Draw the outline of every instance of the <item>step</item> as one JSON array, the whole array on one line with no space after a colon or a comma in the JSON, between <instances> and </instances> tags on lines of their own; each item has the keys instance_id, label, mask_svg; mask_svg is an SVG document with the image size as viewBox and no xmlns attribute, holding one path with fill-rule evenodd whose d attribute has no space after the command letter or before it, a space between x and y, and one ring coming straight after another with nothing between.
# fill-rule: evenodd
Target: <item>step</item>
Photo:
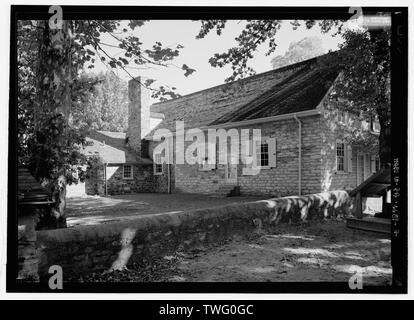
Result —
<instances>
[{"instance_id":1,"label":"step","mask_svg":"<svg viewBox=\"0 0 414 320\"><path fill-rule=\"evenodd\" d=\"M391 220L389 219L373 217L365 217L362 219L355 218L351 217L353 218L347 218L347 227L362 230L376 232L391 234Z\"/></svg>"},{"instance_id":2,"label":"step","mask_svg":"<svg viewBox=\"0 0 414 320\"><path fill-rule=\"evenodd\" d=\"M238 186L232 185L221 185L217 190L209 194L210 196L215 197L226 197L230 196L231 192Z\"/></svg>"}]
</instances>

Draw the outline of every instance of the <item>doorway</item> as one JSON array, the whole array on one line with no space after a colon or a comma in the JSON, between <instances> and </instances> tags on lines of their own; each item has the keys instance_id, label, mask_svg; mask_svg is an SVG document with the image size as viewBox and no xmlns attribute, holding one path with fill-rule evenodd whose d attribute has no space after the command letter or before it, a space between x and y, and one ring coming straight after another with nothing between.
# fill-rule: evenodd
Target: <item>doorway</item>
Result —
<instances>
[{"instance_id":1,"label":"doorway","mask_svg":"<svg viewBox=\"0 0 414 320\"><path fill-rule=\"evenodd\" d=\"M371 158L370 154L358 153L357 156L357 185L359 185L371 175Z\"/></svg>"}]
</instances>

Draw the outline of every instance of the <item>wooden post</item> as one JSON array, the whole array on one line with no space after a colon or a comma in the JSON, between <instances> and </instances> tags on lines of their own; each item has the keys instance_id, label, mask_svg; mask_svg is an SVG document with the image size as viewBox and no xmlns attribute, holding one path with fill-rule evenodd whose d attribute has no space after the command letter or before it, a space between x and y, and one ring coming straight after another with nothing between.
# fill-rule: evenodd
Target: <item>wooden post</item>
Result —
<instances>
[{"instance_id":1,"label":"wooden post","mask_svg":"<svg viewBox=\"0 0 414 320\"><path fill-rule=\"evenodd\" d=\"M385 189L382 194L382 215L380 215L384 218L391 218L390 206L387 202L387 198L388 194L387 189Z\"/></svg>"},{"instance_id":2,"label":"wooden post","mask_svg":"<svg viewBox=\"0 0 414 320\"><path fill-rule=\"evenodd\" d=\"M361 219L362 219L363 215L362 208L362 198L361 191L359 191L356 195L356 199L355 204L356 208L355 212L356 218Z\"/></svg>"},{"instance_id":3,"label":"wooden post","mask_svg":"<svg viewBox=\"0 0 414 320\"><path fill-rule=\"evenodd\" d=\"M386 210L385 208L387 203L387 189L385 189L382 193L382 210L383 214L385 209Z\"/></svg>"},{"instance_id":4,"label":"wooden post","mask_svg":"<svg viewBox=\"0 0 414 320\"><path fill-rule=\"evenodd\" d=\"M105 188L104 190L105 196L108 196L107 183L107 164L105 161L104 166L104 184Z\"/></svg>"}]
</instances>

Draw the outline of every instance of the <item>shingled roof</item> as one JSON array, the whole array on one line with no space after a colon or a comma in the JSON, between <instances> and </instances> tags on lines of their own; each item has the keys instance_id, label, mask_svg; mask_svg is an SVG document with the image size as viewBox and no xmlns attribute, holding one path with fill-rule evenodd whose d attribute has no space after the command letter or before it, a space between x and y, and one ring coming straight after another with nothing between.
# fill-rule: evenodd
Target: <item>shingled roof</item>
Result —
<instances>
[{"instance_id":1,"label":"shingled roof","mask_svg":"<svg viewBox=\"0 0 414 320\"><path fill-rule=\"evenodd\" d=\"M87 145L85 147L83 152L87 156L93 156L95 155L100 156L103 162L113 164L122 164L126 163L133 164L153 164L150 159L139 157L134 151L127 147L125 142L126 134L122 132L100 131L90 131L86 138Z\"/></svg>"},{"instance_id":2,"label":"shingled roof","mask_svg":"<svg viewBox=\"0 0 414 320\"><path fill-rule=\"evenodd\" d=\"M326 63L326 59L331 53L325 55L263 73L227 84L221 85L163 102L152 105L150 111L164 113L165 119L146 136L151 137L155 130L164 128L175 132L175 121L184 121L185 128L194 128L229 122L260 118L308 110L316 108L334 82L339 72L336 67Z\"/></svg>"},{"instance_id":3,"label":"shingled roof","mask_svg":"<svg viewBox=\"0 0 414 320\"><path fill-rule=\"evenodd\" d=\"M338 75L338 70L327 70L308 65L286 78L261 95L234 112L228 113L211 123L216 124L268 117L314 109L316 108L324 97Z\"/></svg>"}]
</instances>

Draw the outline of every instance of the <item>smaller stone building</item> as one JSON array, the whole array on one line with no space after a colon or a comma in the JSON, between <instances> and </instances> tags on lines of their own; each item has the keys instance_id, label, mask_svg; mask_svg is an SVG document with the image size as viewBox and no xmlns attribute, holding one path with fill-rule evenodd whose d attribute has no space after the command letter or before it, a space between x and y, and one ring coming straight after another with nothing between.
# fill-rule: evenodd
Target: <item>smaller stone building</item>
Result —
<instances>
[{"instance_id":1,"label":"smaller stone building","mask_svg":"<svg viewBox=\"0 0 414 320\"><path fill-rule=\"evenodd\" d=\"M91 158L93 164L92 168L88 173L88 178L85 182L85 190L86 194L92 195L96 194L101 195L111 195L128 193L147 192L152 191L152 161L148 158L138 157L136 153L129 149L126 144L126 134L121 132L95 131L91 131L87 137L87 145L85 149L85 154Z\"/></svg>"}]
</instances>

